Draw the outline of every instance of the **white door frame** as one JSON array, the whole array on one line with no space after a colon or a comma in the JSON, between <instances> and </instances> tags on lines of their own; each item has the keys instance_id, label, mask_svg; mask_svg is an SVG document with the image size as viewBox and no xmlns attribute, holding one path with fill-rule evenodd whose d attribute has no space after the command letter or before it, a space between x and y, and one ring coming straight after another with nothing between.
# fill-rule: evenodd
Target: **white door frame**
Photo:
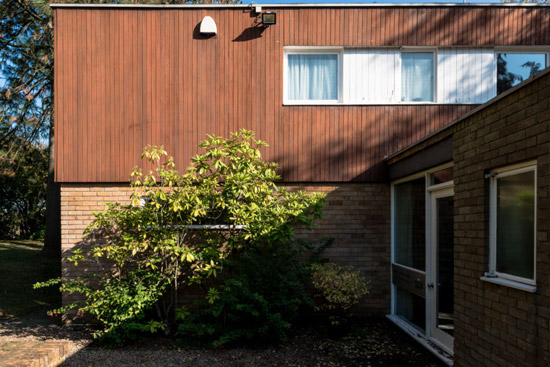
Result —
<instances>
[{"instance_id":1,"label":"white door frame","mask_svg":"<svg viewBox=\"0 0 550 367\"><path fill-rule=\"evenodd\" d=\"M441 198L454 196L453 181L433 186L427 188L426 217L426 239L427 241L426 252L426 330L427 336L431 338L433 342L445 350L452 354L453 352L453 344L454 338L437 327L438 316L437 313L437 271L438 267L437 248L437 222L438 218L437 211L437 199Z\"/></svg>"}]
</instances>

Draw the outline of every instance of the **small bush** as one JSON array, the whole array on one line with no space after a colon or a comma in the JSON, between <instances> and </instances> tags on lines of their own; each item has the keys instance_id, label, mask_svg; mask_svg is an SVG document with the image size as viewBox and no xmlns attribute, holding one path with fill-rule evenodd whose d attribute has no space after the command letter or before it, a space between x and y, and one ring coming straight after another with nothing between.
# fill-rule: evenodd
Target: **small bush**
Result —
<instances>
[{"instance_id":1,"label":"small bush","mask_svg":"<svg viewBox=\"0 0 550 367\"><path fill-rule=\"evenodd\" d=\"M349 317L350 313L352 307L358 304L361 298L368 293L368 282L361 276L359 271L354 271L351 266L340 266L333 263L325 263L321 264L314 264L312 267L312 282L318 301L315 306L315 310L328 315L330 323L335 326L346 322Z\"/></svg>"}]
</instances>

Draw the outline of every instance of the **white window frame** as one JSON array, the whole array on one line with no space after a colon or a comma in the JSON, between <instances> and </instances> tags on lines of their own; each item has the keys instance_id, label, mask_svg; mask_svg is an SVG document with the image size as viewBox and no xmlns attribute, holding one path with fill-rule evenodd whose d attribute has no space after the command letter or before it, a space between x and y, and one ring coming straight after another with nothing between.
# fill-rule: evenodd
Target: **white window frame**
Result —
<instances>
[{"instance_id":1,"label":"white window frame","mask_svg":"<svg viewBox=\"0 0 550 367\"><path fill-rule=\"evenodd\" d=\"M434 47L414 46L392 47L360 47L360 49L370 50L399 49L399 56L396 67L400 70L395 70L395 100L389 100L386 102L375 102L367 101L361 102L345 100L344 91L344 55L347 49L353 49L353 47L335 46L284 46L283 51L283 105L356 105L360 106L369 105L443 105L470 104L466 102L460 103L452 103L440 101L438 86L438 80L440 76L438 73L439 50L453 50L461 47ZM338 83L337 90L338 98L333 100L289 100L288 95L289 82L288 57L289 54L338 54ZM433 101L401 101L402 95L402 55L406 53L433 53ZM501 53L514 54L539 53L546 55L546 68L550 68L550 51L548 45L542 46L513 46L487 47L487 49L492 51L494 60L493 83L494 81L493 97L497 96L497 82L498 78L497 61L497 54ZM468 48L475 49L474 46ZM472 104L480 104L476 102Z\"/></svg>"},{"instance_id":2,"label":"white window frame","mask_svg":"<svg viewBox=\"0 0 550 367\"><path fill-rule=\"evenodd\" d=\"M493 170L487 175L490 179L490 211L489 244L489 271L481 279L487 281L531 292L536 292L536 256L537 210L537 171L536 160ZM535 193L534 198L534 240L533 247L534 251L533 272L533 279L520 277L505 273L496 272L497 230L497 180L502 178L520 174L527 172L534 172L534 189Z\"/></svg>"},{"instance_id":3,"label":"white window frame","mask_svg":"<svg viewBox=\"0 0 550 367\"><path fill-rule=\"evenodd\" d=\"M397 74L399 79L396 83L397 87L398 100L399 100L398 104L405 105L419 105L434 104L438 104L437 97L438 97L437 82L438 75L437 74L438 52L438 48L414 47L400 48L399 67L399 71ZM402 101L403 94L402 85L403 72L402 71L402 55L406 53L432 53L432 68L433 78L432 82L433 94L433 101Z\"/></svg>"},{"instance_id":4,"label":"white window frame","mask_svg":"<svg viewBox=\"0 0 550 367\"><path fill-rule=\"evenodd\" d=\"M545 54L545 67L541 71L541 72L546 68L550 67L550 51L548 50L548 46L527 46L521 47L496 47L493 49L494 61L494 73L493 77L495 81L495 96L499 95L498 94L498 66L497 62L498 58L498 54L504 53L507 54ZM503 93L507 91L501 92Z\"/></svg>"},{"instance_id":5,"label":"white window frame","mask_svg":"<svg viewBox=\"0 0 550 367\"><path fill-rule=\"evenodd\" d=\"M289 46L284 48L283 79L283 103L286 105L328 105L343 104L343 59L344 47L297 47ZM290 100L288 97L289 79L288 56L293 54L305 55L318 54L334 54L338 55L337 64L338 69L337 72L338 79L337 84L337 99L333 100Z\"/></svg>"}]
</instances>

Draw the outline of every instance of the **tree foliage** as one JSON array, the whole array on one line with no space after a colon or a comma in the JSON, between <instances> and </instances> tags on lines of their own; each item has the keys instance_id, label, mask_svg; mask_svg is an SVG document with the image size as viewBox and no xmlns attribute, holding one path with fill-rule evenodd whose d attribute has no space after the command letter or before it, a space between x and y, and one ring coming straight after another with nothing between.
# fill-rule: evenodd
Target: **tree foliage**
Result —
<instances>
[{"instance_id":1,"label":"tree foliage","mask_svg":"<svg viewBox=\"0 0 550 367\"><path fill-rule=\"evenodd\" d=\"M53 38L51 18L40 10L44 8L40 2L5 0L0 3L0 191L0 232L3 238L43 238L44 227L47 174L48 170L48 152L45 148L51 122L53 70L52 47Z\"/></svg>"},{"instance_id":2,"label":"tree foliage","mask_svg":"<svg viewBox=\"0 0 550 367\"><path fill-rule=\"evenodd\" d=\"M0 156L0 231L3 239L42 239L45 231L44 225L46 194L46 180L48 160L46 149L32 144L23 139L19 139L18 153L8 157L1 151Z\"/></svg>"},{"instance_id":3,"label":"tree foliage","mask_svg":"<svg viewBox=\"0 0 550 367\"><path fill-rule=\"evenodd\" d=\"M156 169L145 173L136 168L133 173L131 204L110 203L105 211L96 214L87 231L87 242L92 241L89 256L104 267L78 279L65 280L61 287L63 291L81 293L84 297L83 302L78 302L53 312L60 313L71 308L90 314L103 323L105 333L119 337L127 334L127 327L147 328L154 321L158 327L170 327L177 309L177 289L183 284L200 283L225 271L226 262L235 254L259 246L276 246L292 237L294 225L312 226L314 219L320 217L323 195L288 191L274 183L280 178L275 172L276 164L263 161L259 149L264 143L255 139L251 131L242 130L228 139L212 136L199 145L207 151L192 158L192 164L184 175L174 169L174 162L161 147L147 147L142 157L156 165ZM76 250L71 258L75 266L80 266L88 260L88 255L81 250ZM157 320L147 319L146 310L154 307L157 312Z\"/></svg>"},{"instance_id":4,"label":"tree foliage","mask_svg":"<svg viewBox=\"0 0 550 367\"><path fill-rule=\"evenodd\" d=\"M36 144L47 137L51 121L52 105L53 65L53 24L50 15L42 10L47 8L41 3L19 0L4 0L0 7L0 48L1 76L4 80L0 85L0 149L11 156L15 156L21 147L18 142L22 140Z\"/></svg>"}]
</instances>

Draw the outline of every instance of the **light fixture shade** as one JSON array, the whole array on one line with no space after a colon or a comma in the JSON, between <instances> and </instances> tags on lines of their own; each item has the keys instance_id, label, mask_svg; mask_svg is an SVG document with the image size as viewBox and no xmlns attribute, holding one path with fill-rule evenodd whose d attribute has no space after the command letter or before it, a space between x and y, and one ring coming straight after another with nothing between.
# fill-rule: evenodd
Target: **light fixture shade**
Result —
<instances>
[{"instance_id":1,"label":"light fixture shade","mask_svg":"<svg viewBox=\"0 0 550 367\"><path fill-rule=\"evenodd\" d=\"M207 36L216 35L217 33L217 27L215 22L212 17L208 16L205 16L201 22L200 25L200 34L203 35L209 35Z\"/></svg>"},{"instance_id":2,"label":"light fixture shade","mask_svg":"<svg viewBox=\"0 0 550 367\"><path fill-rule=\"evenodd\" d=\"M262 24L267 25L275 25L276 23L276 13L272 12L266 12L262 13Z\"/></svg>"}]
</instances>

